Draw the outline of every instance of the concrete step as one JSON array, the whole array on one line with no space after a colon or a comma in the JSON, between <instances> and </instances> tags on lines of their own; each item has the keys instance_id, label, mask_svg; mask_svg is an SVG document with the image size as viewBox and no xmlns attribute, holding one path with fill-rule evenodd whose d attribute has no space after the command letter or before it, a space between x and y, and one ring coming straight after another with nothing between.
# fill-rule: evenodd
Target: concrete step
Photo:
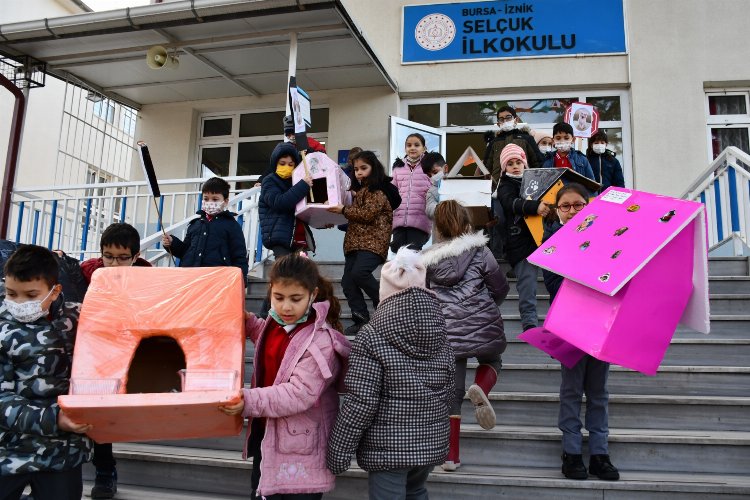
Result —
<instances>
[{"instance_id":1,"label":"concrete step","mask_svg":"<svg viewBox=\"0 0 750 500\"><path fill-rule=\"evenodd\" d=\"M246 500L250 493L243 495L218 494L211 492L196 492L179 489L179 483L174 484L174 486L167 488L152 488L128 484L120 480L118 483L118 490L115 498L119 500ZM88 464L84 466L84 477L88 479L84 481L84 494L83 498L90 498L90 491L94 484L93 480L95 473L92 465ZM126 477L125 480L132 479Z\"/></svg>"},{"instance_id":2,"label":"concrete step","mask_svg":"<svg viewBox=\"0 0 750 500\"><path fill-rule=\"evenodd\" d=\"M609 397L609 424L612 429L647 429L692 430L709 429L717 431L737 431L750 432L750 397L675 396L667 395L624 395L616 394ZM499 424L510 425L556 426L559 408L559 399L558 392L546 393L524 393L492 392L489 396ZM467 398L462 405L463 423L475 424L474 407ZM585 400L580 414L585 416ZM472 382L467 379L467 386Z\"/></svg>"}]
</instances>

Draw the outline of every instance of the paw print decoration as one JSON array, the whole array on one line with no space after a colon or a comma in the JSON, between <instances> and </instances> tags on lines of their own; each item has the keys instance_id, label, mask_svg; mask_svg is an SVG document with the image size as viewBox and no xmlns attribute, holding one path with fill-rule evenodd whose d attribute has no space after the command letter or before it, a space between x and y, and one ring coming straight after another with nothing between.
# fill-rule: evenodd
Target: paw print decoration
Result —
<instances>
[{"instance_id":1,"label":"paw print decoration","mask_svg":"<svg viewBox=\"0 0 750 500\"><path fill-rule=\"evenodd\" d=\"M539 184L537 180L532 180L529 184L524 194L528 197L532 197L531 196L536 193L539 188Z\"/></svg>"}]
</instances>

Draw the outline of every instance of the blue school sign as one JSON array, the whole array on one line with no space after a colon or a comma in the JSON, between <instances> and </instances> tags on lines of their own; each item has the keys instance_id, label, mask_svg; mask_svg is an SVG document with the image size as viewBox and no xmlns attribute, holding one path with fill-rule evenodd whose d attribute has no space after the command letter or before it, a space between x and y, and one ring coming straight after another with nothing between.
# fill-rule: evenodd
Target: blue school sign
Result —
<instances>
[{"instance_id":1,"label":"blue school sign","mask_svg":"<svg viewBox=\"0 0 750 500\"><path fill-rule=\"evenodd\" d=\"M403 10L403 32L402 63L412 63L539 56L620 53L626 52L623 6L623 0L505 0L494 1L406 6Z\"/></svg>"}]
</instances>

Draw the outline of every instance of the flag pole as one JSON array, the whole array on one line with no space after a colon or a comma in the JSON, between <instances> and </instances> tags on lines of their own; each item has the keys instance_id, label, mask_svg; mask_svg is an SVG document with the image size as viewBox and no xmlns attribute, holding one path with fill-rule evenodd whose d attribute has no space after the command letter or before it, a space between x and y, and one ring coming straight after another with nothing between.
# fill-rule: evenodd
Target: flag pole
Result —
<instances>
[{"instance_id":1,"label":"flag pole","mask_svg":"<svg viewBox=\"0 0 750 500\"><path fill-rule=\"evenodd\" d=\"M161 199L161 194L159 188L153 165L148 148L148 147L144 141L139 141L137 144L139 150L141 162L148 185L151 192L152 198L158 218L159 225L164 236L168 236L163 223L161 211L157 202L157 197ZM165 248L169 254L172 262L176 268L176 262L174 256L171 251L171 246L165 246Z\"/></svg>"}]
</instances>

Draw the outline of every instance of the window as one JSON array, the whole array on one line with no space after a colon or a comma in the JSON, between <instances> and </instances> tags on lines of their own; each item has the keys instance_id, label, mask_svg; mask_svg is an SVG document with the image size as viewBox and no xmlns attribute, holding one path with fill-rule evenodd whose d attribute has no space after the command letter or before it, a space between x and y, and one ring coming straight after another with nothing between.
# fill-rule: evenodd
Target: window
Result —
<instances>
[{"instance_id":1,"label":"window","mask_svg":"<svg viewBox=\"0 0 750 500\"><path fill-rule=\"evenodd\" d=\"M286 112L281 111L242 112L215 114L207 114L201 117L198 141L199 155L198 176L247 176L264 174L268 168L270 155L276 145L283 140L283 119ZM329 121L329 108L316 108L311 110L312 127L308 131L308 135L322 142L326 141ZM252 188L252 183L238 183L236 189Z\"/></svg>"},{"instance_id":2,"label":"window","mask_svg":"<svg viewBox=\"0 0 750 500\"><path fill-rule=\"evenodd\" d=\"M100 118L104 119L109 123L114 123L115 110L115 106L112 102L107 99L97 102L93 103L93 113Z\"/></svg>"},{"instance_id":3,"label":"window","mask_svg":"<svg viewBox=\"0 0 750 500\"><path fill-rule=\"evenodd\" d=\"M120 127L125 133L131 137L135 136L136 120L136 111L122 105L121 112Z\"/></svg>"},{"instance_id":4,"label":"window","mask_svg":"<svg viewBox=\"0 0 750 500\"><path fill-rule=\"evenodd\" d=\"M745 152L750 154L750 90L740 90L708 92L706 100L708 145L709 159L712 160L719 156L723 150L730 146L734 146Z\"/></svg>"}]
</instances>

